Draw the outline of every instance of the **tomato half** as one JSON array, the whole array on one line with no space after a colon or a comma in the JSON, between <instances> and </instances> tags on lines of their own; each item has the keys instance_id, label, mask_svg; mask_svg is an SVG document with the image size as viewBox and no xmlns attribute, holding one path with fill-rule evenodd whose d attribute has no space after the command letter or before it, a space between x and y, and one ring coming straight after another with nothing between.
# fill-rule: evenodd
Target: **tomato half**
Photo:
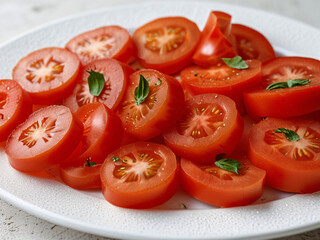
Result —
<instances>
[{"instance_id":1,"label":"tomato half","mask_svg":"<svg viewBox=\"0 0 320 240\"><path fill-rule=\"evenodd\" d=\"M21 87L16 81L10 80L0 80L0 142L6 140L9 135L14 128L20 123L24 121L32 112L32 105L31 100L29 96Z\"/></svg>"},{"instance_id":2,"label":"tomato half","mask_svg":"<svg viewBox=\"0 0 320 240\"><path fill-rule=\"evenodd\" d=\"M233 57L237 55L231 44L221 31L219 27L219 23L221 26L221 21L219 22L218 18L215 14L215 12L211 12L209 16L205 26L202 32L201 38L196 50L192 58L193 62L198 65L206 67L216 64L222 57Z\"/></svg>"},{"instance_id":3,"label":"tomato half","mask_svg":"<svg viewBox=\"0 0 320 240\"><path fill-rule=\"evenodd\" d=\"M83 132L82 124L75 119L69 109L64 106L53 105L39 110L31 114L28 119L14 130L8 138L6 148L6 152L11 166L20 171L29 172L33 172L45 170L54 165L60 163L68 157L78 145L81 139Z\"/></svg>"},{"instance_id":4,"label":"tomato half","mask_svg":"<svg viewBox=\"0 0 320 240\"><path fill-rule=\"evenodd\" d=\"M137 49L137 57L142 64L147 68L155 69L166 74L171 74L177 72L191 63L191 59L200 38L200 31L195 23L183 17L168 17L156 19L150 22L137 29L133 34L133 41L135 42Z\"/></svg>"},{"instance_id":5,"label":"tomato half","mask_svg":"<svg viewBox=\"0 0 320 240\"><path fill-rule=\"evenodd\" d=\"M126 63L133 57L134 45L130 36L129 32L125 29L121 27L117 26L104 26L78 35L73 38L67 43L65 47L69 50L77 55L81 61L82 65L85 65L95 60L99 59L112 58Z\"/></svg>"},{"instance_id":6,"label":"tomato half","mask_svg":"<svg viewBox=\"0 0 320 240\"><path fill-rule=\"evenodd\" d=\"M213 162L218 154L222 154L227 155L231 153L237 144L241 137L243 129L243 122L236 109L235 103L229 98L223 95L211 94L195 95L186 102L186 109L182 117L173 128L169 129L163 136L168 146L179 156L199 162Z\"/></svg>"},{"instance_id":7,"label":"tomato half","mask_svg":"<svg viewBox=\"0 0 320 240\"><path fill-rule=\"evenodd\" d=\"M231 34L234 40L234 48L241 57L246 60L249 59L257 59L263 62L270 60L276 57L275 53L272 46L266 38L262 34L255 30L249 27L239 24L232 24Z\"/></svg>"},{"instance_id":8,"label":"tomato half","mask_svg":"<svg viewBox=\"0 0 320 240\"><path fill-rule=\"evenodd\" d=\"M263 64L262 69L262 81L256 88L244 93L244 99L246 110L252 115L262 117L270 116L275 117L288 117L297 116L320 110L320 61L311 58L293 57L278 57ZM306 85L282 89L266 90L267 86L273 83L280 82L285 82L291 79L309 79L311 82Z\"/></svg>"},{"instance_id":9,"label":"tomato half","mask_svg":"<svg viewBox=\"0 0 320 240\"><path fill-rule=\"evenodd\" d=\"M62 48L53 47L51 48L45 48L31 53L20 60L14 68L12 73L13 79L17 81L22 87L26 91L28 92L34 104L51 104L65 97L71 93L76 84L80 65L80 61L76 55Z\"/></svg>"},{"instance_id":10,"label":"tomato half","mask_svg":"<svg viewBox=\"0 0 320 240\"><path fill-rule=\"evenodd\" d=\"M181 169L180 173L181 185L186 192L198 200L220 207L231 207L247 205L259 199L263 192L264 183L266 174L264 170L258 168L251 164L243 154L233 158L241 163L241 168L238 170L239 174L234 173L220 168L213 164L208 165L199 163L181 158Z\"/></svg>"},{"instance_id":11,"label":"tomato half","mask_svg":"<svg viewBox=\"0 0 320 240\"><path fill-rule=\"evenodd\" d=\"M171 198L176 191L179 184L177 162L176 157L170 149L163 145L147 142L137 142L122 147L110 154L109 154L101 168L101 173L102 191L106 200L112 204L120 207L131 208L150 208L162 204Z\"/></svg>"},{"instance_id":12,"label":"tomato half","mask_svg":"<svg viewBox=\"0 0 320 240\"><path fill-rule=\"evenodd\" d=\"M112 59L103 59L94 61L82 67L80 74L80 80L74 89L72 94L65 99L64 98L63 104L71 109L72 112L74 112L80 107L86 104L94 102L100 102L104 104L109 108L113 110L116 108L124 94L128 79L130 75L134 70L129 66ZM90 92L88 81L89 73L86 71L92 70L104 74L105 85L102 91L99 96L93 96Z\"/></svg>"},{"instance_id":13,"label":"tomato half","mask_svg":"<svg viewBox=\"0 0 320 240\"><path fill-rule=\"evenodd\" d=\"M129 83L122 101L117 110L117 112L122 121L125 133L139 140L147 140L160 134L175 123L180 117L184 108L184 93L178 81L174 78L154 70L141 70L143 71L138 71L131 75ZM135 101L134 93L136 88L139 84L141 74L144 78L148 80L149 88L149 94L145 101L138 105Z\"/></svg>"},{"instance_id":14,"label":"tomato half","mask_svg":"<svg viewBox=\"0 0 320 240\"><path fill-rule=\"evenodd\" d=\"M251 130L249 140L249 158L252 163L267 171L267 184L275 188L283 191L301 193L310 193L320 190L320 122L318 121L303 119L284 119L268 118L255 125ZM295 131L301 139L297 141L289 141L283 133L274 133L277 128L284 128Z\"/></svg>"}]
</instances>

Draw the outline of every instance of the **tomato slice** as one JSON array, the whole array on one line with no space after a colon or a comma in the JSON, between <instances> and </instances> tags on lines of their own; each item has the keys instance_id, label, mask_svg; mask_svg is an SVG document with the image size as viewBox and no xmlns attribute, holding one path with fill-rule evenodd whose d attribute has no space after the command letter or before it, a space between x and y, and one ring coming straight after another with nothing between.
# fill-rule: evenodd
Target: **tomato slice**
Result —
<instances>
[{"instance_id":1,"label":"tomato slice","mask_svg":"<svg viewBox=\"0 0 320 240\"><path fill-rule=\"evenodd\" d=\"M168 17L156 19L150 22L137 29L133 34L133 41L135 42L137 49L137 57L142 64L147 68L155 69L167 74L171 74L177 72L191 63L191 59L200 38L200 31L195 23L183 17Z\"/></svg>"},{"instance_id":2,"label":"tomato slice","mask_svg":"<svg viewBox=\"0 0 320 240\"><path fill-rule=\"evenodd\" d=\"M211 163L215 160L217 155L227 155L231 153L237 144L241 137L243 129L243 122L236 109L235 103L229 98L223 95L211 94L195 95L186 102L186 109L182 117L173 128L169 129L163 136L168 146L179 156L199 162L204 162Z\"/></svg>"},{"instance_id":3,"label":"tomato slice","mask_svg":"<svg viewBox=\"0 0 320 240\"><path fill-rule=\"evenodd\" d=\"M248 161L244 154L233 158L241 163L241 167L238 171L238 174L222 169L213 164L208 165L208 164L199 163L181 158L181 169L180 174L181 184L184 190L193 197L201 201L220 207L231 207L247 205L259 199L263 192L264 183L266 174L265 171L256 167Z\"/></svg>"},{"instance_id":4,"label":"tomato slice","mask_svg":"<svg viewBox=\"0 0 320 240\"><path fill-rule=\"evenodd\" d=\"M125 133L139 140L147 140L160 134L175 123L180 117L184 108L184 93L178 81L174 78L154 70L144 70L136 72L130 76L130 83L127 87L126 92L121 103L118 108L117 112L122 121ZM139 85L140 75L147 79L149 84L149 94L145 101L138 105L135 101L134 93L137 86Z\"/></svg>"},{"instance_id":5,"label":"tomato slice","mask_svg":"<svg viewBox=\"0 0 320 240\"><path fill-rule=\"evenodd\" d=\"M132 58L134 49L134 45L130 36L129 32L125 29L121 27L117 26L104 26L78 35L73 38L67 43L65 47L69 50L77 55L81 61L82 65L85 65L95 60L108 58L112 58L126 63Z\"/></svg>"},{"instance_id":6,"label":"tomato slice","mask_svg":"<svg viewBox=\"0 0 320 240\"><path fill-rule=\"evenodd\" d=\"M89 103L100 102L104 104L109 108L113 110L115 109L121 100L125 91L126 85L130 74L134 72L130 67L115 60L111 59L103 59L94 61L88 64L81 69L80 76L80 80L74 89L72 94L63 101L63 104L71 109L72 112L74 112L80 107ZM99 96L93 96L90 92L88 81L89 73L86 71L92 70L104 74L105 85L102 91Z\"/></svg>"},{"instance_id":7,"label":"tomato slice","mask_svg":"<svg viewBox=\"0 0 320 240\"><path fill-rule=\"evenodd\" d=\"M32 112L32 105L31 100L29 96L21 87L16 81L3 79L5 80L0 80L0 142L6 140L9 135L12 131L17 125L25 120Z\"/></svg>"},{"instance_id":8,"label":"tomato slice","mask_svg":"<svg viewBox=\"0 0 320 240\"><path fill-rule=\"evenodd\" d=\"M65 97L71 93L76 84L80 66L80 62L76 55L62 48L53 47L51 48L45 48L31 53L20 60L14 68L12 73L13 79L19 83L25 91L27 91L35 104L51 104Z\"/></svg>"},{"instance_id":9,"label":"tomato slice","mask_svg":"<svg viewBox=\"0 0 320 240\"><path fill-rule=\"evenodd\" d=\"M267 171L267 184L275 188L283 191L299 193L310 193L320 190L320 122L318 121L303 119L283 119L269 118L262 121L251 129L249 140L249 158L252 163ZM297 141L289 141L283 133L274 133L277 128L285 128L296 132L301 139Z\"/></svg>"},{"instance_id":10,"label":"tomato slice","mask_svg":"<svg viewBox=\"0 0 320 240\"><path fill-rule=\"evenodd\" d=\"M280 57L267 62L262 67L262 81L256 88L244 93L244 98L245 106L249 114L256 116L263 117L269 116L276 117L288 117L297 116L320 110L320 61L311 58L293 57ZM267 86L273 83L280 82L284 82L291 79L309 79L311 82L306 85L282 89L266 90Z\"/></svg>"},{"instance_id":11,"label":"tomato slice","mask_svg":"<svg viewBox=\"0 0 320 240\"><path fill-rule=\"evenodd\" d=\"M224 12L218 11L212 11L212 12L217 18L217 23L220 30L227 39L229 39L231 32L231 20L232 16Z\"/></svg>"},{"instance_id":12,"label":"tomato slice","mask_svg":"<svg viewBox=\"0 0 320 240\"><path fill-rule=\"evenodd\" d=\"M234 44L234 48L240 56L244 59L257 59L263 62L270 60L276 57L275 53L272 46L266 38L262 34L255 30L249 27L239 24L232 24L232 28L231 33L235 41Z\"/></svg>"},{"instance_id":13,"label":"tomato slice","mask_svg":"<svg viewBox=\"0 0 320 240\"><path fill-rule=\"evenodd\" d=\"M193 94L214 93L222 94L227 96L231 98L236 102L238 110L241 114L244 113L243 100L242 93L250 87L254 86L261 81L261 62L258 60L247 60L248 68L246 69L237 69L231 68L223 62L221 61L215 65L208 68L203 68L196 66L189 67L182 70L180 75L181 77L182 85L187 89Z\"/></svg>"},{"instance_id":14,"label":"tomato slice","mask_svg":"<svg viewBox=\"0 0 320 240\"><path fill-rule=\"evenodd\" d=\"M222 27L221 20L219 22L218 18L215 14L215 12L211 12L209 16L205 26L202 32L201 38L196 50L192 58L194 63L201 66L206 67L216 64L223 57L233 57L237 55L231 44L221 31L219 27L219 23Z\"/></svg>"},{"instance_id":15,"label":"tomato slice","mask_svg":"<svg viewBox=\"0 0 320 240\"><path fill-rule=\"evenodd\" d=\"M67 107L54 105L39 110L31 114L28 119L14 130L8 138L6 147L6 151L10 164L17 170L25 172L30 172L43 171L56 164L60 163L68 157L78 145L81 139L83 131L82 124L77 121Z\"/></svg>"},{"instance_id":16,"label":"tomato slice","mask_svg":"<svg viewBox=\"0 0 320 240\"><path fill-rule=\"evenodd\" d=\"M101 167L101 173L102 191L106 200L112 204L120 207L129 208L150 208L162 204L171 198L176 191L179 184L177 162L176 157L170 149L163 145L147 142L137 142L122 147L110 154Z\"/></svg>"}]
</instances>

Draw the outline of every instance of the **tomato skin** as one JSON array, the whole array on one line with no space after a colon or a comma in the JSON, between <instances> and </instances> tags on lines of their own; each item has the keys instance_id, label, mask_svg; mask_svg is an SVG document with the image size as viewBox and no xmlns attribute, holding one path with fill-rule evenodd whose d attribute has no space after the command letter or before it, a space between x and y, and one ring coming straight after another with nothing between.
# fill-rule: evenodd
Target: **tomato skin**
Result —
<instances>
[{"instance_id":1,"label":"tomato skin","mask_svg":"<svg viewBox=\"0 0 320 240\"><path fill-rule=\"evenodd\" d=\"M63 106L57 106L53 105L42 109L41 109L31 114L25 122L21 124L12 132L8 138L5 150L10 164L14 169L24 172L34 172L46 170L52 166L63 162L74 150L78 145L81 139L83 131L83 125L76 119L75 119L69 109ZM42 142L39 138L34 145L29 147L30 142L23 142L21 138L23 131L26 131L29 126L33 126L37 121L43 122L46 117L56 119L57 129L60 130L51 137L48 137L46 141ZM30 141L33 140L30 136Z\"/></svg>"},{"instance_id":2,"label":"tomato skin","mask_svg":"<svg viewBox=\"0 0 320 240\"><path fill-rule=\"evenodd\" d=\"M12 72L13 80L17 81L30 96L34 104L47 105L52 104L62 99L71 93L77 82L77 78L80 67L80 61L76 55L62 48L54 47L50 48L46 48L35 51L22 58L14 68ZM50 75L42 76L38 76L41 69L51 67ZM52 80L47 80L46 78L52 78ZM29 72L31 68L33 72ZM57 64L56 67L52 65Z\"/></svg>"},{"instance_id":3,"label":"tomato skin","mask_svg":"<svg viewBox=\"0 0 320 240\"><path fill-rule=\"evenodd\" d=\"M298 193L312 193L320 190L320 181L319 177L320 173L320 156L319 151L314 152L314 157L309 160L298 160L291 158L289 154L284 154L279 151L281 144L278 149L266 141L267 136L266 131L274 131L278 128L282 127L288 129L295 130L299 127L303 127L307 129L311 129L317 132L313 144L320 144L319 138L320 134L320 122L318 121L303 119L287 119L267 118L256 125L251 129L249 139L249 146L248 157L253 164L267 172L267 185L282 191ZM284 143L289 145L289 140ZM300 138L304 136L299 134ZM310 150L310 148L303 148L305 149Z\"/></svg>"},{"instance_id":4,"label":"tomato skin","mask_svg":"<svg viewBox=\"0 0 320 240\"><path fill-rule=\"evenodd\" d=\"M163 145L147 142L137 142L122 147L110 154L108 156L102 166L100 175L102 184L102 192L106 200L112 204L119 207L141 209L154 207L163 203L170 199L176 193L179 183L178 170L176 157L170 149ZM161 153L158 157L162 158L164 162L158 170L159 172L154 176L147 180L141 178L140 182L130 181L126 181L116 178L113 174L116 164L111 158L115 156L121 158L128 154L135 152L139 153L144 152L151 152L151 151L158 154Z\"/></svg>"},{"instance_id":5,"label":"tomato skin","mask_svg":"<svg viewBox=\"0 0 320 240\"><path fill-rule=\"evenodd\" d=\"M219 22L218 18L215 14L215 12L210 12L209 16L205 26L202 32L201 38L196 50L192 58L193 62L199 66L208 67L217 63L222 57L231 58L236 56L236 52L232 47L232 45L225 36L224 36L219 27Z\"/></svg>"},{"instance_id":6,"label":"tomato skin","mask_svg":"<svg viewBox=\"0 0 320 240\"><path fill-rule=\"evenodd\" d=\"M231 32L231 15L228 14L224 12L218 11L212 11L212 12L217 18L217 23L220 30L224 35L227 39L229 39Z\"/></svg>"},{"instance_id":7,"label":"tomato skin","mask_svg":"<svg viewBox=\"0 0 320 240\"><path fill-rule=\"evenodd\" d=\"M32 105L30 97L27 92L23 90L17 82L13 80L9 80L3 79L5 80L0 80L0 142L5 141L12 131L17 125L25 120L32 112Z\"/></svg>"},{"instance_id":8,"label":"tomato skin","mask_svg":"<svg viewBox=\"0 0 320 240\"><path fill-rule=\"evenodd\" d=\"M245 106L247 111L250 115L262 117L292 117L310 113L315 111L320 110L320 61L311 58L293 57L279 57L263 64L262 69L262 80L260 84L251 90L244 92L244 98ZM280 73L288 68L294 68L295 70L290 69L296 78L304 79L309 77L312 82L304 86L282 89L278 89L267 91L266 88L269 84L280 80L277 79L273 81L268 81L269 76ZM306 74L300 75L300 73L294 73L294 71L302 71L300 70L306 71ZM281 75L284 79L286 76ZM286 78L285 81L290 80Z\"/></svg>"},{"instance_id":9,"label":"tomato skin","mask_svg":"<svg viewBox=\"0 0 320 240\"><path fill-rule=\"evenodd\" d=\"M213 164L209 165L202 164L182 158L181 161L181 169L180 173L181 185L186 192L195 198L201 201L220 207L233 207L247 205L259 199L263 192L264 183L266 174L264 170L258 168L251 164L243 155L234 159L240 162L243 168L245 168L244 173L238 175L219 168ZM208 168L208 171L201 169L202 168ZM217 176L212 173L214 170Z\"/></svg>"},{"instance_id":10,"label":"tomato skin","mask_svg":"<svg viewBox=\"0 0 320 240\"><path fill-rule=\"evenodd\" d=\"M145 68L154 69L167 74L172 74L178 72L191 63L191 59L200 38L200 31L195 23L183 17L167 17L163 18L159 18L149 22L136 30L133 34L133 40L137 48L137 52L136 57ZM170 32L167 31L171 28L181 28L185 35L176 36L178 40L182 38L181 42L177 42L177 47L173 46L169 47L170 41L165 42L166 45L159 46L164 49L164 53L160 53L160 50L156 51L151 49L153 46L148 47L145 39L147 34L152 34L153 31L164 31L164 34L175 34L174 31ZM160 42L157 39L159 33L154 32L158 35L153 35L155 44Z\"/></svg>"}]
</instances>

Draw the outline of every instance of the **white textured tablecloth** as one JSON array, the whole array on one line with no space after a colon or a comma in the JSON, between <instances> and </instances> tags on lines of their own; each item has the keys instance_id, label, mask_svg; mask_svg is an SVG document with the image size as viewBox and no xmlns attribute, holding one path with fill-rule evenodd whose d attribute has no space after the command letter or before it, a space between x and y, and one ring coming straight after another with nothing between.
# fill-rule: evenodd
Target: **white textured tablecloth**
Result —
<instances>
[{"instance_id":1,"label":"white textured tablecloth","mask_svg":"<svg viewBox=\"0 0 320 240\"><path fill-rule=\"evenodd\" d=\"M135 2L144 2L140 0L60 0L0 0L0 44L25 31L50 21L67 16L89 10L116 5ZM90 239L109 239L80 232L56 225L31 215L8 204L0 199L0 239L6 240L13 239L35 240L50 239L75 239L79 240ZM287 16L312 25L320 29L320 0L225 0L220 2L254 7ZM293 236L282 238L282 240L309 240L320 239L320 229Z\"/></svg>"}]
</instances>

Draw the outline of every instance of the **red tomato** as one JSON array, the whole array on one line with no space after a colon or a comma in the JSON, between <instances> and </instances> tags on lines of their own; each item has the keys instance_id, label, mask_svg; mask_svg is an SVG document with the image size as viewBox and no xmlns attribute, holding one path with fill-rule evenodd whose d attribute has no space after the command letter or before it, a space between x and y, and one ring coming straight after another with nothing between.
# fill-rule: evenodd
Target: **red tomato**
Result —
<instances>
[{"instance_id":1,"label":"red tomato","mask_svg":"<svg viewBox=\"0 0 320 240\"><path fill-rule=\"evenodd\" d=\"M66 44L66 48L77 55L81 61L82 64L85 65L95 60L107 58L112 58L126 63L132 58L134 49L134 45L130 36L127 30L121 27L117 26L104 26L78 35L73 38Z\"/></svg>"},{"instance_id":2,"label":"red tomato","mask_svg":"<svg viewBox=\"0 0 320 240\"><path fill-rule=\"evenodd\" d=\"M163 136L168 146L179 156L199 162L213 162L218 154L222 154L227 155L231 153L237 144L241 137L243 129L243 122L236 109L235 103L229 98L223 95L211 94L195 95L186 102L186 110L181 118L173 128L169 129Z\"/></svg>"},{"instance_id":3,"label":"red tomato","mask_svg":"<svg viewBox=\"0 0 320 240\"><path fill-rule=\"evenodd\" d=\"M262 121L251 129L249 140L249 158L252 163L267 171L267 184L275 188L283 191L301 193L310 193L320 190L320 122L318 121L303 119L283 119L269 118ZM301 139L297 141L289 141L283 133L274 133L277 128L285 128L295 131Z\"/></svg>"},{"instance_id":4,"label":"red tomato","mask_svg":"<svg viewBox=\"0 0 320 240\"><path fill-rule=\"evenodd\" d=\"M164 18L160 18L152 21L144 25L136 30L133 35L133 41L135 42L137 49L137 57L144 67L158 70L167 74L171 74L177 72L191 63L191 59L200 38L200 31L195 23L183 17L168 17Z\"/></svg>"},{"instance_id":5,"label":"red tomato","mask_svg":"<svg viewBox=\"0 0 320 240\"><path fill-rule=\"evenodd\" d=\"M178 176L178 170L176 157L170 149L163 145L147 142L137 142L122 147L110 154L105 161L101 168L101 173L102 191L106 200L112 204L120 207L131 208L150 208L162 204L171 198L176 191L179 183Z\"/></svg>"},{"instance_id":6,"label":"red tomato","mask_svg":"<svg viewBox=\"0 0 320 240\"><path fill-rule=\"evenodd\" d=\"M31 114L28 119L14 130L8 138L6 147L6 151L10 163L16 170L27 172L33 172L45 170L54 165L60 163L68 157L78 145L81 139L83 132L82 124L77 121L67 107L54 105L39 110Z\"/></svg>"},{"instance_id":7,"label":"red tomato","mask_svg":"<svg viewBox=\"0 0 320 240\"><path fill-rule=\"evenodd\" d=\"M52 47L54 48L45 48L31 53L20 60L14 68L12 73L13 77L22 87L26 91L27 91L35 104L51 104L65 97L71 93L73 88L75 87L80 66L80 62L76 55L62 48Z\"/></svg>"},{"instance_id":8,"label":"red tomato","mask_svg":"<svg viewBox=\"0 0 320 240\"><path fill-rule=\"evenodd\" d=\"M246 110L252 115L262 117L270 116L275 117L288 117L297 116L320 110L320 61L314 59L298 57L280 57L267 62L262 67L262 82L256 88L244 93L244 99ZM290 88L269 90L265 90L267 86L273 83L280 82L285 82L291 79L309 79L311 82L304 86L298 86Z\"/></svg>"},{"instance_id":9,"label":"red tomato","mask_svg":"<svg viewBox=\"0 0 320 240\"><path fill-rule=\"evenodd\" d=\"M21 87L16 81L10 80L0 80L0 142L6 140L9 135L12 131L17 125L25 120L32 112L32 105L31 100L29 96Z\"/></svg>"},{"instance_id":10,"label":"red tomato","mask_svg":"<svg viewBox=\"0 0 320 240\"><path fill-rule=\"evenodd\" d=\"M270 60L276 57L275 53L272 46L266 38L262 34L255 30L246 26L239 24L232 24L232 28L231 32L234 39L234 47L239 55L245 60L250 59L257 59L263 62Z\"/></svg>"},{"instance_id":11,"label":"red tomato","mask_svg":"<svg viewBox=\"0 0 320 240\"><path fill-rule=\"evenodd\" d=\"M211 12L208 19L206 24L202 32L201 38L196 50L192 58L193 62L198 65L206 67L216 64L223 57L232 57L236 56L236 52L232 47L232 45L222 33L219 27L219 22L218 18L215 14L215 12ZM220 20L220 25L222 25L221 22Z\"/></svg>"},{"instance_id":12,"label":"red tomato","mask_svg":"<svg viewBox=\"0 0 320 240\"><path fill-rule=\"evenodd\" d=\"M208 165L194 162L186 159L181 159L181 172L180 170L181 185L186 192L198 200L220 207L231 207L247 205L259 199L263 192L264 183L266 174L265 171L256 167L249 162L245 156L241 155L233 158L241 163L241 168L238 170L239 174L234 173L220 168L213 164Z\"/></svg>"},{"instance_id":13,"label":"red tomato","mask_svg":"<svg viewBox=\"0 0 320 240\"><path fill-rule=\"evenodd\" d=\"M216 11L212 11L212 15L213 13L217 18L217 23L220 30L224 35L227 39L230 36L231 32L231 15L228 14L224 12Z\"/></svg>"},{"instance_id":14,"label":"red tomato","mask_svg":"<svg viewBox=\"0 0 320 240\"><path fill-rule=\"evenodd\" d=\"M223 62L221 61L217 64L208 68L202 68L197 66L193 66L185 69L181 71L181 77L182 85L187 89L193 94L214 93L222 94L227 96L231 98L235 101L237 105L238 110L242 115L244 112L243 99L242 92L251 87L255 85L261 81L261 62L257 60L247 60L248 69L237 69L231 68Z\"/></svg>"},{"instance_id":15,"label":"red tomato","mask_svg":"<svg viewBox=\"0 0 320 240\"><path fill-rule=\"evenodd\" d=\"M80 107L86 104L94 102L100 102L105 104L110 109L114 110L119 103L122 98L125 91L126 85L130 74L134 72L130 67L115 60L111 59L103 59L94 61L88 64L81 69L80 76L80 82L76 86L72 94L63 101L63 104L71 109L72 112L74 112ZM103 74L105 79L105 85L102 91L99 96L95 96L90 93L88 81L89 73L86 71L89 71L92 70Z\"/></svg>"},{"instance_id":16,"label":"red tomato","mask_svg":"<svg viewBox=\"0 0 320 240\"><path fill-rule=\"evenodd\" d=\"M123 133L121 120L109 109L103 104L99 103L93 103L82 106L74 115L84 124L84 132L82 140L82 152L81 156L74 160L79 162L82 166L84 164L89 156L94 163L103 163L103 162L109 153L120 147L121 142Z\"/></svg>"},{"instance_id":17,"label":"red tomato","mask_svg":"<svg viewBox=\"0 0 320 240\"><path fill-rule=\"evenodd\" d=\"M184 101L184 96L183 91L178 81L174 78L154 70L144 70L136 72L130 76L130 83L127 87L126 92L121 103L118 108L117 112L121 119L123 124L124 130L128 135L140 140L147 140L160 134L169 127L175 124L175 123L180 117L183 111ZM149 86L149 94L145 101L138 105L135 101L134 94L136 87L139 85L140 75L144 76L144 78L148 80Z\"/></svg>"}]
</instances>

